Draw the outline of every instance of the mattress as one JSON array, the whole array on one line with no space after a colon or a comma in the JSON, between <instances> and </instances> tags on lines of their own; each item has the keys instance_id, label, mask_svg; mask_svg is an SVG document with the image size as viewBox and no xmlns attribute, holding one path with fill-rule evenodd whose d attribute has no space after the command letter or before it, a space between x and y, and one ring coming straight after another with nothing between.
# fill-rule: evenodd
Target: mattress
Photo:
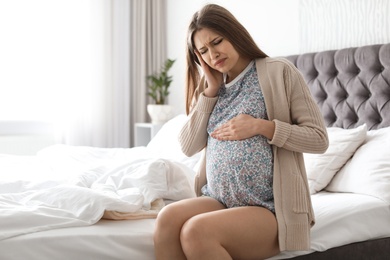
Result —
<instances>
[{"instance_id":1,"label":"mattress","mask_svg":"<svg viewBox=\"0 0 390 260\"><path fill-rule=\"evenodd\" d=\"M153 239L154 219L142 219L140 220L124 220L120 221L102 220L91 226L56 229L23 235L0 241L1 259L13 260L18 259L42 260L95 259L115 259L154 260ZM269 259L285 259L310 253L314 251L323 251L330 248L351 243L390 236L390 204L372 196L348 193L341 193L321 192L312 196L313 205L316 216L316 224L312 229L312 242L311 251L287 251Z\"/></svg>"}]
</instances>

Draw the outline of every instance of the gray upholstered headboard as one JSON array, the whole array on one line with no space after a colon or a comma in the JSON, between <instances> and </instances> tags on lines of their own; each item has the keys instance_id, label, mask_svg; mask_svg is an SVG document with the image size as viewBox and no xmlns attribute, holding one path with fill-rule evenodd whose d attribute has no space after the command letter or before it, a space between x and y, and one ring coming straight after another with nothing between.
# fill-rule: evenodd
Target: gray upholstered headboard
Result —
<instances>
[{"instance_id":1,"label":"gray upholstered headboard","mask_svg":"<svg viewBox=\"0 0 390 260\"><path fill-rule=\"evenodd\" d=\"M322 111L327 127L354 128L365 123L367 124L368 129L375 129L390 126L390 43L388 44L372 45L355 48L351 48L290 56L286 57L289 60L301 71L317 103Z\"/></svg>"}]
</instances>

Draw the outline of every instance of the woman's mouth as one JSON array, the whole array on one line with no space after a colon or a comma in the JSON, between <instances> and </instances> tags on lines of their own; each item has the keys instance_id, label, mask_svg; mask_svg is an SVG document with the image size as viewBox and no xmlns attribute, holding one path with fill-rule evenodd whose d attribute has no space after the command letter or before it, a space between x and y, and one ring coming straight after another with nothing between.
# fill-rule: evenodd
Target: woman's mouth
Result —
<instances>
[{"instance_id":1,"label":"woman's mouth","mask_svg":"<svg viewBox=\"0 0 390 260\"><path fill-rule=\"evenodd\" d=\"M224 58L222 59L217 60L214 64L215 67L219 67L223 66L226 59Z\"/></svg>"}]
</instances>

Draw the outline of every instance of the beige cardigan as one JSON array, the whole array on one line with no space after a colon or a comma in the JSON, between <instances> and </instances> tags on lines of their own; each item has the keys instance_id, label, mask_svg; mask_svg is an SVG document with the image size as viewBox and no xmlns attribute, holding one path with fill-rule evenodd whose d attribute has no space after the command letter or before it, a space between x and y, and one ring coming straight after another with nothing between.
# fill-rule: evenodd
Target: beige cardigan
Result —
<instances>
[{"instance_id":1,"label":"beige cardigan","mask_svg":"<svg viewBox=\"0 0 390 260\"><path fill-rule=\"evenodd\" d=\"M264 58L256 60L256 67L268 114L268 118L276 123L273 139L268 141L273 146L274 162L274 177L273 184L275 208L278 225L279 245L281 251L288 250L310 250L310 228L314 223L314 217L302 153L324 153L328 146L328 138L322 115L299 71L285 59ZM203 79L195 96L194 106L189 115L189 119L180 132L179 139L184 153L190 156L202 150L207 145L207 135L206 128L210 114L219 97L208 98L202 94L205 86ZM203 156L202 164L196 178L195 188L198 196L201 195L200 189L207 182L205 168L205 156Z\"/></svg>"}]
</instances>

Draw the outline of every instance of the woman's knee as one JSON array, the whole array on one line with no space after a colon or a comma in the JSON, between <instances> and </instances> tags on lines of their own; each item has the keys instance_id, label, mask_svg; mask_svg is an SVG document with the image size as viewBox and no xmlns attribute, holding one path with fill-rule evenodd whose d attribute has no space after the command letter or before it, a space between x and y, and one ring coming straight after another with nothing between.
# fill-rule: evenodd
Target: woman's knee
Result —
<instances>
[{"instance_id":1,"label":"woman's knee","mask_svg":"<svg viewBox=\"0 0 390 260\"><path fill-rule=\"evenodd\" d=\"M163 241L167 239L167 237L171 236L175 233L175 229L177 229L177 234L179 234L182 223L178 223L178 220L177 215L179 211L175 205L171 204L166 206L159 212L159 213L156 219L155 225L154 240L156 242Z\"/></svg>"},{"instance_id":2,"label":"woman's knee","mask_svg":"<svg viewBox=\"0 0 390 260\"><path fill-rule=\"evenodd\" d=\"M177 210L174 204L170 204L162 208L158 215L156 219L156 227L163 227L168 225L175 219L174 217L176 213L177 215Z\"/></svg>"},{"instance_id":3,"label":"woman's knee","mask_svg":"<svg viewBox=\"0 0 390 260\"><path fill-rule=\"evenodd\" d=\"M187 256L192 255L192 256L198 253L203 251L204 246L206 246L207 241L210 237L208 236L204 221L199 216L195 216L186 221L183 226L180 232L180 240L182 248L184 252Z\"/></svg>"}]
</instances>

